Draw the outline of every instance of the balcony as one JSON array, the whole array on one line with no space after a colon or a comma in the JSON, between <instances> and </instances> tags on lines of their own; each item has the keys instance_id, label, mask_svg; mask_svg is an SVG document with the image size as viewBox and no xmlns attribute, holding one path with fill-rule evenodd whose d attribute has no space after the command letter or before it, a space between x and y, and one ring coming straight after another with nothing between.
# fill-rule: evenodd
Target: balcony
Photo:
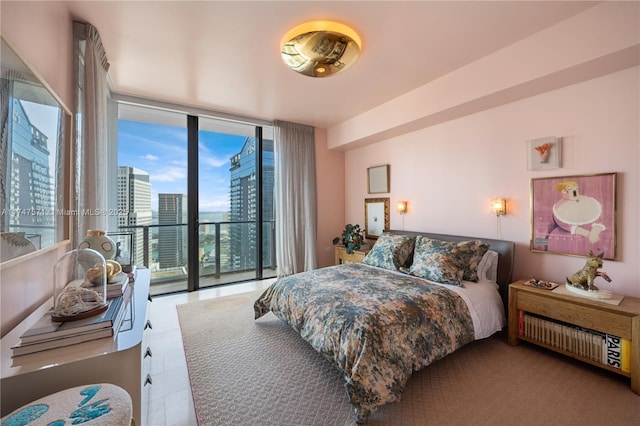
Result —
<instances>
[{"instance_id":1,"label":"balcony","mask_svg":"<svg viewBox=\"0 0 640 426\"><path fill-rule=\"evenodd\" d=\"M265 278L272 278L276 276L275 244L275 225L273 221L263 221L262 238L263 249L262 268L258 271L256 267L256 225L254 221L248 222L199 222L199 287L203 288ZM134 265L146 265L151 271L151 286L150 291L152 295L164 294L187 290L188 265L187 258L187 225L183 224L122 226L116 232L131 234L131 247L121 247L125 258L131 258Z\"/></svg>"}]
</instances>

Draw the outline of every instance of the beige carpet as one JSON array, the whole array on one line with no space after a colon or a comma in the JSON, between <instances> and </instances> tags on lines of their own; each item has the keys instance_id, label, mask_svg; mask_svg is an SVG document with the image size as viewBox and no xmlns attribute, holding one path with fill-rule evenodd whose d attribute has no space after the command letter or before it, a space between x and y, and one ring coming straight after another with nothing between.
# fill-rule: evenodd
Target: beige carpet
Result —
<instances>
[{"instance_id":1,"label":"beige carpet","mask_svg":"<svg viewBox=\"0 0 640 426\"><path fill-rule=\"evenodd\" d=\"M640 425L640 397L630 391L628 379L527 344L512 347L506 344L504 335L497 336L469 344L457 352L413 375L409 381L400 402L384 406L370 417L369 425ZM291 329L271 314L254 321L252 306L260 291L239 296L180 305L178 310L197 417L200 425L353 425L353 417L340 374Z\"/></svg>"}]
</instances>

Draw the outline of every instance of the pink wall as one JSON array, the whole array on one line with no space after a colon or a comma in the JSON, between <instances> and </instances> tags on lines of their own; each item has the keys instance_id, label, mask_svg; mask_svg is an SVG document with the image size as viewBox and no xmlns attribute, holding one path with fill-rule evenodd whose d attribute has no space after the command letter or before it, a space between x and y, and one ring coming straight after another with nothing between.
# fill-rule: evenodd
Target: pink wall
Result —
<instances>
[{"instance_id":1,"label":"pink wall","mask_svg":"<svg viewBox=\"0 0 640 426\"><path fill-rule=\"evenodd\" d=\"M517 242L514 279L530 277L561 281L584 265L584 258L529 252L530 217L529 196L530 178L539 177L618 172L618 261L606 260L603 269L614 279L611 284L598 280L598 287L627 295L640 296L640 224L638 219L640 186L640 68L636 66L628 69L402 135L372 145L351 150L346 153L345 163L358 165L346 169L346 221L362 223L363 219L363 201L366 197L366 168L378 164L391 164L391 205L400 200L409 200L409 212L404 219L392 210L391 228L485 237L498 237ZM527 140L555 135L563 138L563 168L541 171L527 171L525 144ZM508 215L497 220L489 211L489 201L494 195L508 198Z\"/></svg>"},{"instance_id":2,"label":"pink wall","mask_svg":"<svg viewBox=\"0 0 640 426\"><path fill-rule=\"evenodd\" d=\"M67 241L50 248L14 259L0 265L0 332L2 337L12 329L22 320L53 295L53 267L60 257L70 249L70 243Z\"/></svg>"},{"instance_id":3,"label":"pink wall","mask_svg":"<svg viewBox=\"0 0 640 426\"><path fill-rule=\"evenodd\" d=\"M367 167L382 164L391 165L391 205L400 200L409 200L409 213L403 217L391 212L391 228L508 239L517 243L514 279L532 277L561 281L584 265L584 258L529 252L530 212L530 178L618 172L617 259L605 261L604 270L614 279L613 283L597 282L600 287L622 294L640 296L640 224L638 219L640 186L640 27L638 2L603 2L581 13L478 60L395 99L328 129L327 136L329 147L346 151L345 192L346 211L345 222L363 223ZM536 172L526 170L526 140L548 136L562 137L563 143L563 168ZM508 215L497 220L489 211L489 200L496 195L508 198Z\"/></svg>"},{"instance_id":4,"label":"pink wall","mask_svg":"<svg viewBox=\"0 0 640 426\"><path fill-rule=\"evenodd\" d=\"M468 64L327 130L329 147L347 149L377 142L504 104L628 68L639 64L640 34L640 2L604 2L559 23Z\"/></svg>"},{"instance_id":5,"label":"pink wall","mask_svg":"<svg viewBox=\"0 0 640 426\"><path fill-rule=\"evenodd\" d=\"M72 21L63 2L10 2L4 1L0 4L2 36L10 43L20 56L49 87L63 104L70 110L73 106L72 63L73 65ZM4 335L53 294L52 274L55 263L71 246L68 240L51 248L3 263L0 267L0 335Z\"/></svg>"},{"instance_id":6,"label":"pink wall","mask_svg":"<svg viewBox=\"0 0 640 426\"><path fill-rule=\"evenodd\" d=\"M344 219L345 207L345 152L327 149L326 131L322 129L316 129L316 160L318 217L317 230L317 259L319 267L331 265L334 263L334 250L332 244L333 238L341 233L345 223Z\"/></svg>"},{"instance_id":7,"label":"pink wall","mask_svg":"<svg viewBox=\"0 0 640 426\"><path fill-rule=\"evenodd\" d=\"M3 1L0 3L2 36L6 39L39 77L46 82L62 103L69 109L74 107L73 97L72 70L73 64L72 19L63 2L37 2Z\"/></svg>"}]
</instances>

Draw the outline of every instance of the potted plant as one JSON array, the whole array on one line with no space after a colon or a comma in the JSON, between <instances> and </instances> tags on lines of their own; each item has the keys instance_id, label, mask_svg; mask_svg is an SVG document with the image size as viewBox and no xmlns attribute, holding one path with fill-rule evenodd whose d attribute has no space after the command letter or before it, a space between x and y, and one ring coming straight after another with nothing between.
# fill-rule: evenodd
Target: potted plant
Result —
<instances>
[{"instance_id":1,"label":"potted plant","mask_svg":"<svg viewBox=\"0 0 640 426\"><path fill-rule=\"evenodd\" d=\"M345 247L348 254L352 254L354 250L359 250L364 240L362 233L365 230L361 230L359 225L347 224L342 232L342 236L333 239L333 245L335 245L342 241L342 243Z\"/></svg>"}]
</instances>

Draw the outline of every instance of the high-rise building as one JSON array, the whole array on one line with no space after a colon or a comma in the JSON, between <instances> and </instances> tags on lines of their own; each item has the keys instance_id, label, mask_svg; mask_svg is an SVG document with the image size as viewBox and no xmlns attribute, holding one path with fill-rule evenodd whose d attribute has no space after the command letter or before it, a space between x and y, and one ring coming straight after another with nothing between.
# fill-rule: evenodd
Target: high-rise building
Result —
<instances>
[{"instance_id":1,"label":"high-rise building","mask_svg":"<svg viewBox=\"0 0 640 426\"><path fill-rule=\"evenodd\" d=\"M152 224L151 195L151 186L148 173L136 168L127 166L119 166L118 171L117 202L118 214L118 227L129 226L143 226ZM132 233L132 260L139 265L143 265L144 253L144 228L125 228L127 232Z\"/></svg>"},{"instance_id":2,"label":"high-rise building","mask_svg":"<svg viewBox=\"0 0 640 426\"><path fill-rule=\"evenodd\" d=\"M236 271L250 269L254 269L256 265L256 221L258 209L257 189L256 144L255 138L247 138L240 152L231 158L230 175L230 221L239 223L232 225L230 235L231 257L232 269ZM262 233L263 256L262 261L264 266L275 265L275 259L271 249L274 243L272 230L274 217L273 197L274 173L273 140L263 140L262 165L263 169L262 178L263 187L262 196L262 208L263 216Z\"/></svg>"},{"instance_id":3,"label":"high-rise building","mask_svg":"<svg viewBox=\"0 0 640 426\"><path fill-rule=\"evenodd\" d=\"M9 161L10 172L7 192L8 208L12 213L7 216L9 222L7 229L13 232L24 232L39 237L41 245L52 245L55 241L55 217L53 192L54 188L54 181L50 173L50 153L48 147L48 138L45 134L32 124L20 100L16 98L12 98L10 115L11 119L11 138L12 142Z\"/></svg>"},{"instance_id":4,"label":"high-rise building","mask_svg":"<svg viewBox=\"0 0 640 426\"><path fill-rule=\"evenodd\" d=\"M160 225L158 231L158 261L160 269L165 269L186 266L187 256L187 197L185 194L165 193L160 193L158 207L158 225Z\"/></svg>"}]
</instances>

